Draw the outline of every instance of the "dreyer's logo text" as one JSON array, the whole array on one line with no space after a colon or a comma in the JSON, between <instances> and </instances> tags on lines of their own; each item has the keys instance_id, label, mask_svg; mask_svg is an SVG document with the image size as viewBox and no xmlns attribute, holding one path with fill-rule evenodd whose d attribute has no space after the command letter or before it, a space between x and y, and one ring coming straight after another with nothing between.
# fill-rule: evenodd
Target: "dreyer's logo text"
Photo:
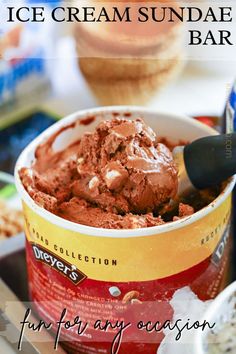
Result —
<instances>
[{"instance_id":1,"label":"dreyer's logo text","mask_svg":"<svg viewBox=\"0 0 236 354\"><path fill-rule=\"evenodd\" d=\"M48 265L66 277L76 285L85 279L86 279L86 275L84 274L75 267L77 266L72 265L59 257L53 253L38 245L33 244L32 247L34 255L37 261L40 261Z\"/></svg>"},{"instance_id":2,"label":"dreyer's logo text","mask_svg":"<svg viewBox=\"0 0 236 354\"><path fill-rule=\"evenodd\" d=\"M212 261L217 267L221 261L222 258L224 254L224 252L230 237L230 225L228 225L225 230L212 256Z\"/></svg>"}]
</instances>

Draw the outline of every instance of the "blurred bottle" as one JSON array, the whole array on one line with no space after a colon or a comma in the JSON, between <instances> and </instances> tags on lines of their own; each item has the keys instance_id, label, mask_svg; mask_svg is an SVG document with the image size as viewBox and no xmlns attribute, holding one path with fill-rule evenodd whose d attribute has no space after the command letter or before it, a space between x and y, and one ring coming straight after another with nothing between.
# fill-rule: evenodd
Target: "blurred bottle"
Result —
<instances>
[{"instance_id":1,"label":"blurred bottle","mask_svg":"<svg viewBox=\"0 0 236 354\"><path fill-rule=\"evenodd\" d=\"M236 131L236 81L235 81L230 94L226 107L224 117L224 131L227 133L231 133L234 131Z\"/></svg>"},{"instance_id":2,"label":"blurred bottle","mask_svg":"<svg viewBox=\"0 0 236 354\"><path fill-rule=\"evenodd\" d=\"M236 80L234 83L226 105L226 109L225 109L223 122L224 126L224 131L229 134L235 131L236 131ZM233 200L233 218L234 238L234 258L233 256L234 262L234 280L236 277L236 243L235 239L236 235L236 188L234 189Z\"/></svg>"}]
</instances>

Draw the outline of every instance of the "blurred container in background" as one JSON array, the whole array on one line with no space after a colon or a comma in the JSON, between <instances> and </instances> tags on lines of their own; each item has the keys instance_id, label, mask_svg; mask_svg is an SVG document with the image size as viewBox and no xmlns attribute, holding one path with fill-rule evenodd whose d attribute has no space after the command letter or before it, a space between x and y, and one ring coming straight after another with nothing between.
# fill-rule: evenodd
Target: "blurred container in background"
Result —
<instances>
[{"instance_id":1,"label":"blurred container in background","mask_svg":"<svg viewBox=\"0 0 236 354\"><path fill-rule=\"evenodd\" d=\"M95 22L88 23L82 22L75 23L74 32L78 56L79 67L89 86L100 104L105 105L134 104L147 104L154 95L180 73L184 63L183 48L183 24L178 20L172 22L164 21L160 23L150 22L145 24L133 20L132 22L126 21L109 23ZM125 1L113 2L109 2L95 0L87 3L93 3L96 8L94 16L98 16L104 5L109 18L113 18L114 16L114 4L121 15L125 12L125 8L127 4ZM133 0L129 4L130 8L131 18L136 19L135 14L141 2ZM171 5L175 8L178 3L172 0ZM163 1L156 4L158 6L163 5Z\"/></svg>"},{"instance_id":2,"label":"blurred container in background","mask_svg":"<svg viewBox=\"0 0 236 354\"><path fill-rule=\"evenodd\" d=\"M29 21L24 23L11 23L3 22L0 26L0 107L1 117L15 116L25 114L30 110L39 105L49 94L51 89L50 80L50 61L54 48L55 43L54 32L54 26L53 22L46 21L43 23L33 23ZM40 4L45 7L45 11L49 11L49 6L59 5L59 1L33 0L20 0L15 7L39 5ZM3 12L6 8L3 3L2 5Z\"/></svg>"}]
</instances>

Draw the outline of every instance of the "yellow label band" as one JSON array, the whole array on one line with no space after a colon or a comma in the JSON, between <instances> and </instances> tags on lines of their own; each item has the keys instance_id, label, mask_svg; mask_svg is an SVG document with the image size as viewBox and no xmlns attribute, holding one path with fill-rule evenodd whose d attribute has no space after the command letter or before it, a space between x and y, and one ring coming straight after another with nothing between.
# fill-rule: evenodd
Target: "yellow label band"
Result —
<instances>
[{"instance_id":1,"label":"yellow label band","mask_svg":"<svg viewBox=\"0 0 236 354\"><path fill-rule=\"evenodd\" d=\"M231 206L231 196L229 196L220 206L207 215L196 221L181 228L164 233L148 236L120 238L113 238L111 233L111 237L93 236L86 235L65 229L53 224L39 216L25 204L23 204L26 221L26 236L29 242L40 246L69 263L74 265L89 278L96 280L120 282L137 281L146 281L164 278L179 273L192 267L198 264L213 254L229 222Z\"/></svg>"}]
</instances>

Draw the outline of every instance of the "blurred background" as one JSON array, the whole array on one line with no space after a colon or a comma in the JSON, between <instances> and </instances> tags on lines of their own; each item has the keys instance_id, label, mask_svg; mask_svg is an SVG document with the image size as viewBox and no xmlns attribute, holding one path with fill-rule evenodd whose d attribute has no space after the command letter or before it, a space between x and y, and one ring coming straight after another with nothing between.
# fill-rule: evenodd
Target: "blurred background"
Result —
<instances>
[{"instance_id":1,"label":"blurred background","mask_svg":"<svg viewBox=\"0 0 236 354\"><path fill-rule=\"evenodd\" d=\"M26 275L24 257L23 217L13 178L15 162L20 153L29 142L58 119L76 111L103 105L113 105L128 104L143 105L157 110L188 115L223 132L226 128L226 102L232 89L236 73L236 56L197 56L196 52L184 45L184 29L182 24L175 23L166 28L148 28L148 32L141 32L138 27L132 32L126 31L126 27L120 27L111 32L104 27L93 27L76 24L57 23L48 21L44 24L22 23L0 24L0 242L0 276L21 300L27 300ZM19 0L17 6L45 5L45 11L51 11L52 7L67 5L69 1L51 0Z\"/></svg>"},{"instance_id":2,"label":"blurred background","mask_svg":"<svg viewBox=\"0 0 236 354\"><path fill-rule=\"evenodd\" d=\"M184 34L183 26L177 23L170 28L164 28L160 36L160 27L148 28L154 32L150 38L150 33L141 33L136 41L134 32L127 38L128 48L125 47L124 32L122 40L120 34L112 33L112 38L107 35L105 27L96 28L96 24L92 23L93 27L77 24L56 23L47 21L46 23L6 24L0 28L0 101L0 122L14 119L19 119L33 112L45 110L60 117L78 110L104 104L142 104L164 111L171 111L192 116L201 115L222 115L226 99L229 95L236 72L235 57L226 56L207 59L202 55L196 60L197 56L191 48L181 47L181 39ZM28 5L45 6L46 11L53 7L66 5L79 2L52 0L20 0L21 6ZM121 51L118 44L123 46ZM118 43L114 49L114 42ZM158 28L155 34L154 28ZM128 41L131 37L132 43Z\"/></svg>"}]
</instances>

